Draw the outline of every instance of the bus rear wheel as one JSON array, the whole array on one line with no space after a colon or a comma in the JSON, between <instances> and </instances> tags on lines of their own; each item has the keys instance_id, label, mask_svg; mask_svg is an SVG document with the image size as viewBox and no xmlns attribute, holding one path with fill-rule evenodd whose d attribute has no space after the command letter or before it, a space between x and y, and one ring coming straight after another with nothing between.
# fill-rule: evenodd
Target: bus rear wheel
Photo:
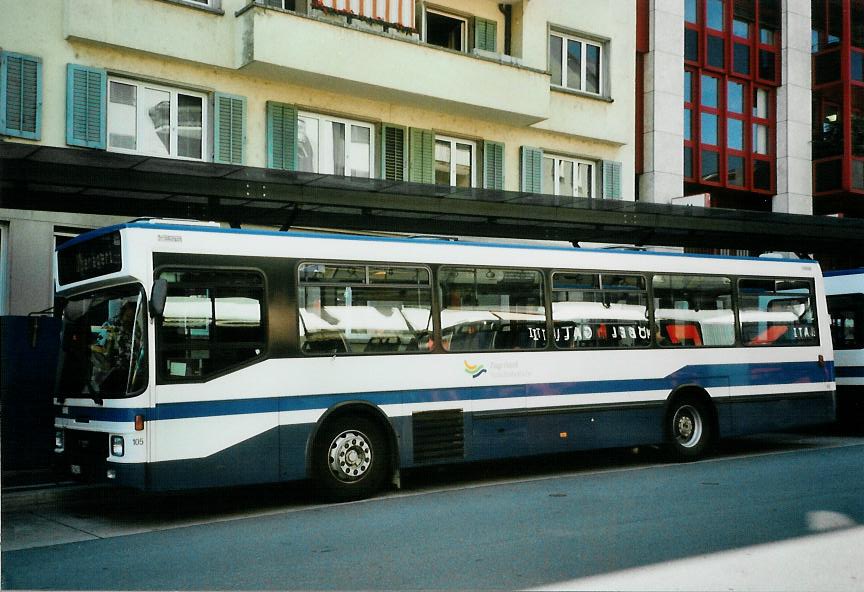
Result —
<instances>
[{"instance_id":1,"label":"bus rear wheel","mask_svg":"<svg viewBox=\"0 0 864 592\"><path fill-rule=\"evenodd\" d=\"M705 456L714 438L714 431L710 409L703 401L692 397L685 397L674 400L667 415L667 427L670 448L673 455L678 461L685 461L696 460Z\"/></svg>"},{"instance_id":2,"label":"bus rear wheel","mask_svg":"<svg viewBox=\"0 0 864 592\"><path fill-rule=\"evenodd\" d=\"M324 425L316 440L313 463L315 493L320 499L333 502L343 502L363 499L377 493L382 487L386 478L389 457L386 439L382 430L377 423L364 417L351 417L345 416L330 421Z\"/></svg>"}]
</instances>

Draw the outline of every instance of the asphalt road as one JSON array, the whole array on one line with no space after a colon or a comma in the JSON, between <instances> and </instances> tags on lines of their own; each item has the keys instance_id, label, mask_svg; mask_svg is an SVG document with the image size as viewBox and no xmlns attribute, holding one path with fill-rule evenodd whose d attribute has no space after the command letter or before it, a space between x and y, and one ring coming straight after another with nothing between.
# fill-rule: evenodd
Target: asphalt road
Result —
<instances>
[{"instance_id":1,"label":"asphalt road","mask_svg":"<svg viewBox=\"0 0 864 592\"><path fill-rule=\"evenodd\" d=\"M249 489L225 493L208 492L153 498L99 499L90 504L3 514L2 588L7 589L499 589L864 590L864 437L812 433L748 439L726 445L718 457L692 464L666 464L654 453L619 451L410 475L402 490L369 501L339 505L314 505L301 487ZM75 529L78 541L44 546L52 537L7 550L28 533L21 522L36 518Z\"/></svg>"}]
</instances>

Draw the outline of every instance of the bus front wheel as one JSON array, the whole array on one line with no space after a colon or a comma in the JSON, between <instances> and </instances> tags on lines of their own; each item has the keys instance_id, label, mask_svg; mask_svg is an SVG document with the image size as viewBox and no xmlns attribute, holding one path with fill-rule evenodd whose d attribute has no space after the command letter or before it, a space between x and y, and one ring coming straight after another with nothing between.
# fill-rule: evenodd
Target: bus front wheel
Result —
<instances>
[{"instance_id":1,"label":"bus front wheel","mask_svg":"<svg viewBox=\"0 0 864 592\"><path fill-rule=\"evenodd\" d=\"M683 397L674 401L670 407L667 416L667 427L671 452L676 459L682 461L696 460L704 456L707 452L714 436L712 418L709 408L703 401L692 397Z\"/></svg>"},{"instance_id":2,"label":"bus front wheel","mask_svg":"<svg viewBox=\"0 0 864 592\"><path fill-rule=\"evenodd\" d=\"M314 451L314 485L317 496L325 501L342 502L363 499L372 495L381 489L387 476L388 456L386 439L382 430L377 423L365 417L354 417L344 416L333 420L324 425L316 440Z\"/></svg>"}]
</instances>

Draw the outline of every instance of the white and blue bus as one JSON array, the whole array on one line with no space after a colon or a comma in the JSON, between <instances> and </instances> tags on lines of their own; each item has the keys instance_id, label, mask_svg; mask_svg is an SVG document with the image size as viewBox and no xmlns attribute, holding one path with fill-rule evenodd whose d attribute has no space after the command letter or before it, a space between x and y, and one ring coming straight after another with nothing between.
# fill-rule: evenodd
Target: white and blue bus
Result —
<instances>
[{"instance_id":1,"label":"white and blue bus","mask_svg":"<svg viewBox=\"0 0 864 592\"><path fill-rule=\"evenodd\" d=\"M600 448L666 443L680 459L699 459L718 438L834 421L835 385L829 322L820 267L813 261L734 258L232 229L205 224L136 221L87 233L58 247L56 288L63 321L62 352L56 391L56 453L63 470L149 491L311 479L324 499L347 500L372 495L406 468Z\"/></svg>"},{"instance_id":2,"label":"white and blue bus","mask_svg":"<svg viewBox=\"0 0 864 592\"><path fill-rule=\"evenodd\" d=\"M824 279L831 322L832 337L836 360L836 374L838 413L838 418L845 423L853 423L864 416L864 269L827 271Z\"/></svg>"}]
</instances>

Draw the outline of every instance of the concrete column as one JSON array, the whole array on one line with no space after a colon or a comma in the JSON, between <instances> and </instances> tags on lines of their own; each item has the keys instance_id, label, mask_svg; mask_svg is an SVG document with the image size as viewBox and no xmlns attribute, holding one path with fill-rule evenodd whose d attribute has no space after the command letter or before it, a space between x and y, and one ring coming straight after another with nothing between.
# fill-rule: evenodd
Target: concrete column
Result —
<instances>
[{"instance_id":1,"label":"concrete column","mask_svg":"<svg viewBox=\"0 0 864 592\"><path fill-rule=\"evenodd\" d=\"M649 15L649 52L645 57L644 112L644 173L640 178L640 200L655 203L670 203L672 198L683 196L683 150L684 22L684 0L650 0Z\"/></svg>"},{"instance_id":2,"label":"concrete column","mask_svg":"<svg viewBox=\"0 0 864 592\"><path fill-rule=\"evenodd\" d=\"M812 214L813 208L812 188L811 103L811 0L782 0L781 86L777 92L777 193L772 202L772 211L785 213Z\"/></svg>"}]
</instances>

